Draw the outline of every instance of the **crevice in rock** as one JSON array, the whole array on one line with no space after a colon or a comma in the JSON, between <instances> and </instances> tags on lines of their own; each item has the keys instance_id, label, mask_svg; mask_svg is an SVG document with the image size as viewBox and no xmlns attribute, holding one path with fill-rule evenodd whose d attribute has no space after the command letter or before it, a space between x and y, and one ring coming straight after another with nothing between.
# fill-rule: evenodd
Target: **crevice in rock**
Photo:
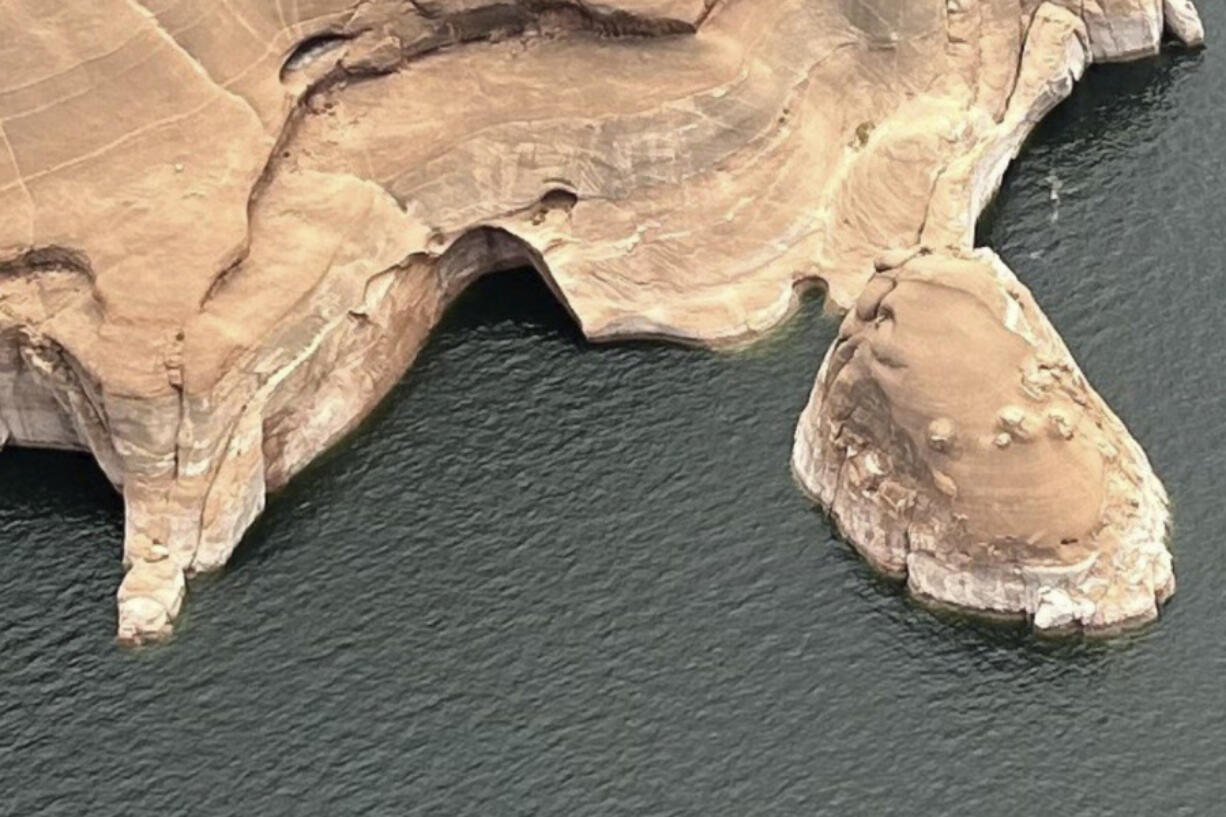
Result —
<instances>
[{"instance_id":1,"label":"crevice in rock","mask_svg":"<svg viewBox=\"0 0 1226 817\"><path fill-rule=\"evenodd\" d=\"M280 81L285 82L288 76L294 72L299 71L318 61L329 53L334 51L352 41L355 35L351 34L326 32L312 36L300 42L284 60L280 72Z\"/></svg>"},{"instance_id":2,"label":"crevice in rock","mask_svg":"<svg viewBox=\"0 0 1226 817\"><path fill-rule=\"evenodd\" d=\"M50 270L65 270L81 274L93 282L95 275L90 260L84 252L68 247L56 245L49 245L30 249L6 261L0 261L0 276L27 274Z\"/></svg>"},{"instance_id":3,"label":"crevice in rock","mask_svg":"<svg viewBox=\"0 0 1226 817\"><path fill-rule=\"evenodd\" d=\"M1003 122L1012 110L1014 97L1021 83L1024 68L1032 33L1035 23L1039 16L1039 9L1036 8L1027 21L1021 37L1021 44L1014 69L1013 82L1001 110L1001 115L998 124ZM1084 19L1084 8L1081 17Z\"/></svg>"},{"instance_id":4,"label":"crevice in rock","mask_svg":"<svg viewBox=\"0 0 1226 817\"><path fill-rule=\"evenodd\" d=\"M705 7L703 11L696 20L694 26L696 30L701 28L705 23L715 12L721 4L721 0L705 0Z\"/></svg>"}]
</instances>

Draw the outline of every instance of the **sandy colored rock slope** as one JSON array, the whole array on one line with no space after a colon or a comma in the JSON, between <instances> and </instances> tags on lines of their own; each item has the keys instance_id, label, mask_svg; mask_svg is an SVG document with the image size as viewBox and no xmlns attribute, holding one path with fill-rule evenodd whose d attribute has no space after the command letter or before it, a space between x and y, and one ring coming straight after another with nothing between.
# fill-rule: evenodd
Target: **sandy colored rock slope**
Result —
<instances>
[{"instance_id":1,"label":"sandy colored rock slope","mask_svg":"<svg viewBox=\"0 0 1226 817\"><path fill-rule=\"evenodd\" d=\"M798 429L793 463L804 487L828 508L841 531L880 570L907 578L909 588L921 596L976 610L1031 614L1037 627L1107 628L1150 619L1175 589L1170 555L1164 544L1168 516L1166 496L1138 444L1090 386L1026 289L990 250L969 254L919 253L874 276L863 290L826 357Z\"/></svg>"},{"instance_id":2,"label":"sandy colored rock slope","mask_svg":"<svg viewBox=\"0 0 1226 817\"><path fill-rule=\"evenodd\" d=\"M747 342L786 319L802 286L823 285L835 310L855 304L879 259L920 245L956 256L970 251L975 220L1028 131L1092 61L1155 53L1164 27L1192 45L1203 36L1189 0L756 0L619 0L582 4L557 0L226 0L0 0L0 443L89 449L124 495L127 519L118 627L127 642L166 636L183 600L185 575L221 567L272 491L359 422L404 372L450 299L478 274L510 266L535 265L591 339L652 336L711 346ZM1101 468L1084 471L1093 484L1060 511L1081 530L1111 477ZM1088 553L1117 553L1093 537L1070 549L1034 544L1051 564L1084 563ZM814 478L837 453L818 440L796 461L803 480L829 504ZM1086 456L1043 457L1015 490L1042 492L1043 468L1088 467ZM1116 525L1160 553L1166 506L1159 498L1144 528ZM1123 426L1112 426L1110 442L1133 453L1143 492L1161 490ZM931 595L985 607L948 590L952 563L920 589ZM991 564L996 571L1028 569L1030 552L1022 545ZM918 289L940 315L952 289ZM801 435L825 422L820 400L802 420ZM1015 355L981 361L1006 381ZM986 282L1009 278L986 261L974 267ZM886 406L880 422L911 429ZM972 366L954 345L947 366ZM858 502L872 510L883 500L869 491ZM1030 598L1004 604L1036 613ZM995 536L991 512L978 524Z\"/></svg>"}]
</instances>

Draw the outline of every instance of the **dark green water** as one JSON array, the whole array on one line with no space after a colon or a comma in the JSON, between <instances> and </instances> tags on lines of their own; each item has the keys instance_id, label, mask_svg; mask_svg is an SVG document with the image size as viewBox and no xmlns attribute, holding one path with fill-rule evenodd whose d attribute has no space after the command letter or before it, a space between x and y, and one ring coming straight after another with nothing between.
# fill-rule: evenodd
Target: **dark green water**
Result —
<instances>
[{"instance_id":1,"label":"dark green water","mask_svg":"<svg viewBox=\"0 0 1226 817\"><path fill-rule=\"evenodd\" d=\"M178 638L165 648L127 653L111 645L122 521L118 498L82 457L5 450L0 462L0 815L626 815L950 815L1220 815L1226 807L1226 677L1223 469L1226 458L1226 327L1220 317L1226 237L1226 59L1220 49L1096 70L1034 138L981 231L1032 288L1094 382L1143 442L1174 498L1178 594L1156 626L1110 642L1040 642L1018 629L935 615L913 605L854 558L794 488L786 465L793 426L833 330L814 301L780 333L742 354L721 356L656 345L588 347L536 279L516 274L486 279L463 299L383 410L353 441L276 498L224 574L195 584ZM1211 30L1226 31L1224 9L1202 2ZM1049 173L1063 182L1054 224Z\"/></svg>"}]
</instances>

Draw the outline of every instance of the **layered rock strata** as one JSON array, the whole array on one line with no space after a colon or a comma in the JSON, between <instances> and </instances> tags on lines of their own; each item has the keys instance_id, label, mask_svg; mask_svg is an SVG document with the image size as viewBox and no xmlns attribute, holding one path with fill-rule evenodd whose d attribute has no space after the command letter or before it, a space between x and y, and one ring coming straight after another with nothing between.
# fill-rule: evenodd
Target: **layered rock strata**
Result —
<instances>
[{"instance_id":1,"label":"layered rock strata","mask_svg":"<svg viewBox=\"0 0 1226 817\"><path fill-rule=\"evenodd\" d=\"M1034 123L1067 93L1089 62L1155 53L1165 25L1191 45L1203 36L1188 0L775 0L610 0L601 4L549 1L233 0L215 5L166 0L0 0L0 439L14 445L88 449L125 496L126 524L118 629L122 640L136 642L167 636L184 599L185 575L221 567L272 491L355 426L403 374L451 298L478 274L511 266L534 265L592 340L652 336L714 347L747 342L785 320L805 286L823 286L832 310L855 304L879 257L918 246L956 255L970 250L975 220ZM826 455L815 453L798 470L822 469Z\"/></svg>"}]
</instances>

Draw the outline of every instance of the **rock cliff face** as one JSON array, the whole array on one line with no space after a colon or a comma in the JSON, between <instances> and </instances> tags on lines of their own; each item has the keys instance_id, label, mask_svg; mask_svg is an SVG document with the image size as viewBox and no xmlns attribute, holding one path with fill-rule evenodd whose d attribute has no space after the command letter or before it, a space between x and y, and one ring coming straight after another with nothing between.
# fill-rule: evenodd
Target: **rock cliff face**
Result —
<instances>
[{"instance_id":1,"label":"rock cliff face","mask_svg":"<svg viewBox=\"0 0 1226 817\"><path fill-rule=\"evenodd\" d=\"M1040 312L997 261L971 253L974 222L1028 132L1093 61L1154 54L1165 26L1188 45L1204 36L1190 0L610 0L598 4L560 0L227 0L0 0L0 444L88 449L125 496L126 518L119 637L134 643L168 635L183 602L186 575L221 567L271 492L354 427L406 370L449 301L478 274L513 266L534 265L593 340L649 336L717 347L752 340L788 317L801 287L823 285L832 309L852 311L798 431L796 472L868 556L927 595L970 606L1033 613L1039 626L1143 619L1172 588L1161 488L1134 442L1083 380ZM966 407L941 406L939 377L907 377L870 355L887 348L891 308L900 334L917 340L891 352L906 366L966 382ZM1033 358L1047 375L1036 398L1009 377ZM961 326L964 308L997 343L983 349ZM834 406L867 399L851 424ZM894 504L892 484L909 491L909 507ZM1079 487L1062 497L1047 481Z\"/></svg>"}]
</instances>

